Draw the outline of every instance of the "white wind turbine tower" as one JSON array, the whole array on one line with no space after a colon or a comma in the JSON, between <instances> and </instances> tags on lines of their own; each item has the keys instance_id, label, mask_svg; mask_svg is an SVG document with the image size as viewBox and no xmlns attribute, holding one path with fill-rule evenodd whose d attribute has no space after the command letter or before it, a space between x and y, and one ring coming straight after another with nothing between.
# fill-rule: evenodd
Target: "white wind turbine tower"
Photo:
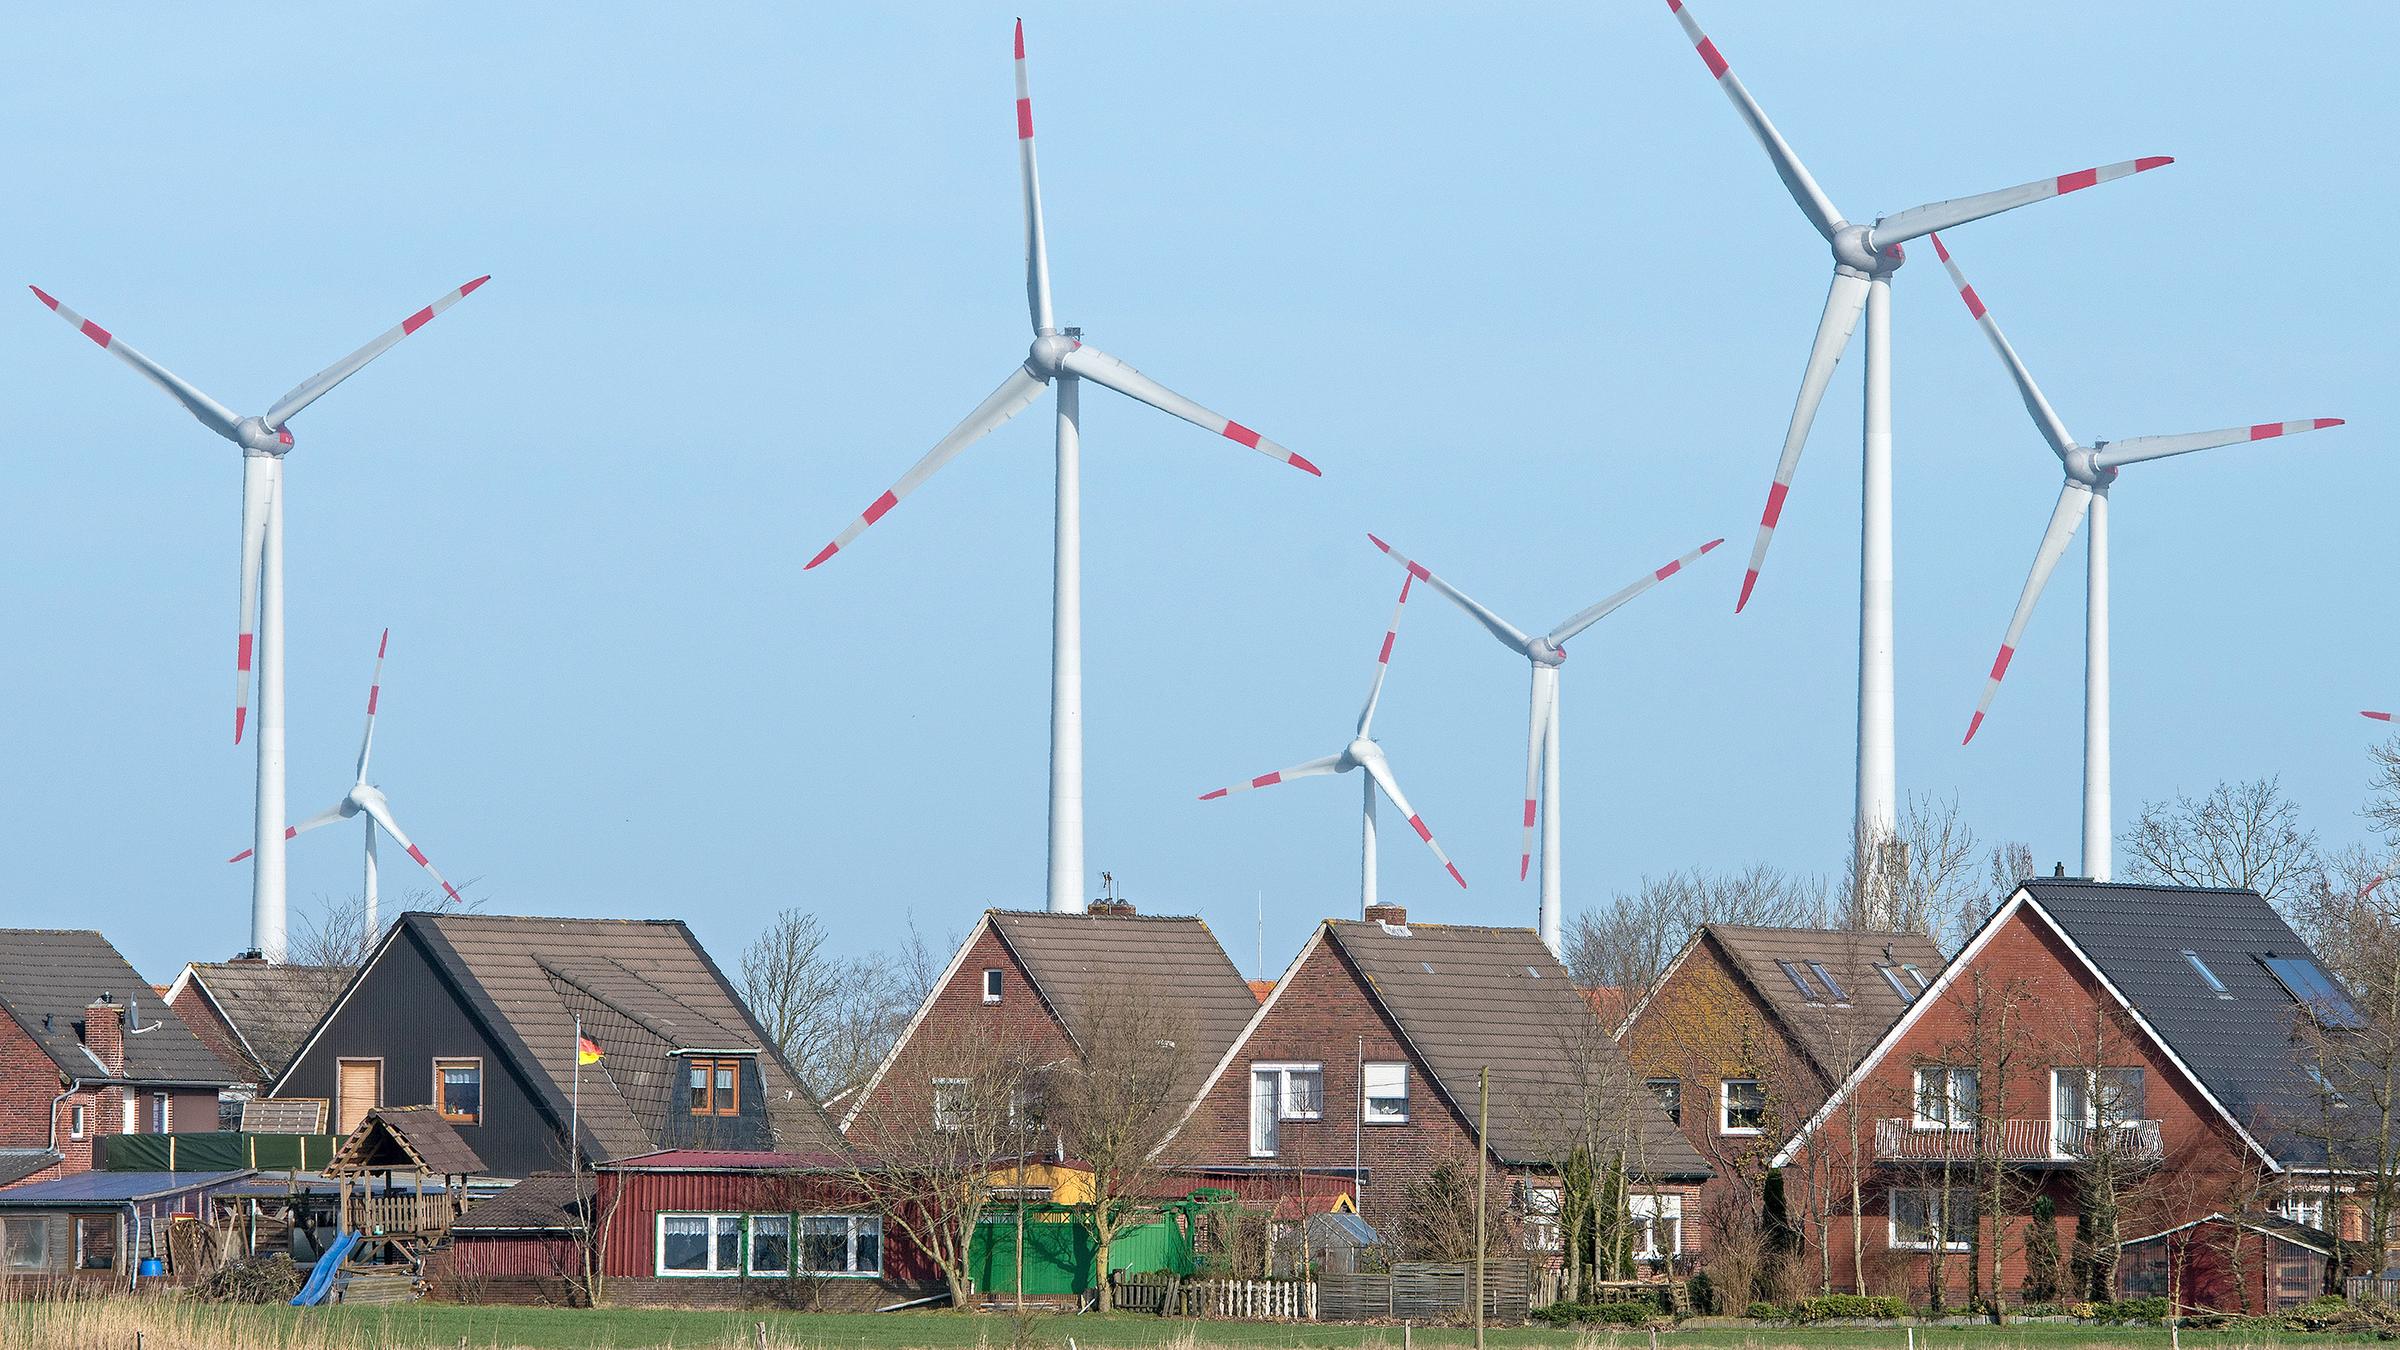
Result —
<instances>
[{"instance_id":1,"label":"white wind turbine tower","mask_svg":"<svg viewBox=\"0 0 2400 1350\"><path fill-rule=\"evenodd\" d=\"M2147 157L1903 210L1865 225L1851 223L1835 207L1680 0L1667 0L1708 69L1764 149L1791 197L1832 249L1834 273L1737 603L1737 612L1746 605L1759 576L1815 413L1863 311L1866 323L1863 426L1862 537L1855 844L1861 855L1896 828L1898 802L1894 716L1893 552L1892 548L1889 283L1904 260L1902 245L1907 240L2168 164L2170 157Z\"/></svg>"},{"instance_id":2,"label":"white wind turbine tower","mask_svg":"<svg viewBox=\"0 0 2400 1350\"><path fill-rule=\"evenodd\" d=\"M1371 737L1371 726L1396 640L1397 625L1414 577L1404 580L1395 609L1378 654L1376 671L1352 739L1340 752L1202 794L1200 800L1215 800L1233 793L1270 786L1295 779L1362 770L1362 848L1361 913L1378 902L1377 796L1379 789L1462 889L1468 884L1403 796L1380 745Z\"/></svg>"},{"instance_id":3,"label":"white wind turbine tower","mask_svg":"<svg viewBox=\"0 0 2400 1350\"><path fill-rule=\"evenodd\" d=\"M378 826L456 902L463 898L394 821L386 795L368 781L368 770L380 695L380 671L388 645L388 627L381 636L366 711L365 728L357 761L355 785L334 806L283 831L285 839L353 817L364 815L364 931L371 937L380 932L378 913L378 867L376 837ZM253 855L252 850L245 850L227 861L237 863Z\"/></svg>"},{"instance_id":4,"label":"white wind turbine tower","mask_svg":"<svg viewBox=\"0 0 2400 1350\"><path fill-rule=\"evenodd\" d=\"M1652 571L1600 601L1576 613L1542 636L1531 637L1371 533L1373 545L1406 568L1411 578L1424 581L1463 609L1506 647L1528 660L1531 670L1526 782L1523 806L1520 880L1525 879L1532 860L1537 801L1541 825L1541 875L1537 933L1554 955L1562 953L1561 855L1562 841L1559 668L1566 658L1565 643L1637 596L1675 574L1722 543L1718 538Z\"/></svg>"},{"instance_id":5,"label":"white wind turbine tower","mask_svg":"<svg viewBox=\"0 0 2400 1350\"><path fill-rule=\"evenodd\" d=\"M286 949L284 654L283 461L294 443L287 421L485 282L489 275L475 278L423 308L355 352L295 387L260 416L241 416L35 286L28 288L58 316L178 401L203 425L242 448L244 476L240 555L241 582L237 628L236 744L240 743L247 720L255 636L259 711L251 946L269 962L282 962Z\"/></svg>"},{"instance_id":6,"label":"white wind turbine tower","mask_svg":"<svg viewBox=\"0 0 2400 1350\"><path fill-rule=\"evenodd\" d=\"M2112 875L2108 507L2110 490L2122 466L2206 449L2276 438L2344 424L2341 418L2324 418L2256 424L2195 433L2137 437L2082 445L2073 438L1937 234L1932 242L1970 314L1977 320L2004 364L2040 434L2060 460L2066 478L1962 744L1973 740L1997 693L2041 593L2087 514L2091 523L2088 538L2082 867L2085 875L2102 882Z\"/></svg>"},{"instance_id":7,"label":"white wind turbine tower","mask_svg":"<svg viewBox=\"0 0 2400 1350\"><path fill-rule=\"evenodd\" d=\"M1312 463L1259 433L1169 390L1113 356L1080 342L1081 329L1059 327L1054 321L1021 20L1015 34L1016 113L1026 241L1027 295L1034 338L1027 356L1002 385L804 566L812 569L842 550L960 452L1031 404L1055 380L1057 396L1052 705L1047 897L1052 912L1079 912L1085 909L1080 597L1079 381L1089 380L1314 475L1320 472Z\"/></svg>"}]
</instances>

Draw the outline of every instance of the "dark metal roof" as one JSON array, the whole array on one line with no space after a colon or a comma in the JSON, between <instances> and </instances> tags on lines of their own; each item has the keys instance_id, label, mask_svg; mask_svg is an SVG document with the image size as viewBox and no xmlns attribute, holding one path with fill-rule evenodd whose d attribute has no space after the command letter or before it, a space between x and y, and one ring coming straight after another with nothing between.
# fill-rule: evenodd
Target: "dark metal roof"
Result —
<instances>
[{"instance_id":1,"label":"dark metal roof","mask_svg":"<svg viewBox=\"0 0 2400 1350\"><path fill-rule=\"evenodd\" d=\"M1878 964L1915 964L1930 983L1948 962L1930 937L1910 933L1767 927L1711 923L1703 928L1784 1024L1795 1043L1831 1082L1839 1082L1909 1006L1877 969ZM1826 996L1810 963L1822 965L1848 999L1839 1003ZM1818 1002L1805 997L1779 963L1791 962L1820 994Z\"/></svg>"},{"instance_id":2,"label":"dark metal roof","mask_svg":"<svg viewBox=\"0 0 2400 1350\"><path fill-rule=\"evenodd\" d=\"M607 1163L606 1170L719 1171L737 1172L750 1171L782 1172L847 1170L852 1164L851 1156L826 1152L764 1152L709 1149L669 1149Z\"/></svg>"},{"instance_id":3,"label":"dark metal roof","mask_svg":"<svg viewBox=\"0 0 2400 1350\"><path fill-rule=\"evenodd\" d=\"M2294 1037L2306 1011L2259 961L2265 954L2314 956L2266 899L2250 890L2100 883L2071 879L2035 878L2022 883L2027 893L2142 1016L2237 1122L2286 1165L2319 1166L2326 1157L2323 1139L2308 1139L2292 1127L2319 1117L2319 1094L2303 1068L2308 1055ZM2216 993L2182 953L2194 952L2222 982L2229 998Z\"/></svg>"},{"instance_id":4,"label":"dark metal roof","mask_svg":"<svg viewBox=\"0 0 2400 1350\"><path fill-rule=\"evenodd\" d=\"M49 1149L0 1149L0 1188L13 1185L62 1161L62 1155Z\"/></svg>"},{"instance_id":5,"label":"dark metal roof","mask_svg":"<svg viewBox=\"0 0 2400 1350\"><path fill-rule=\"evenodd\" d=\"M474 1202L454 1223L452 1231L468 1233L541 1232L568 1231L576 1227L576 1179L565 1172L535 1173L502 1191Z\"/></svg>"},{"instance_id":6,"label":"dark metal roof","mask_svg":"<svg viewBox=\"0 0 2400 1350\"><path fill-rule=\"evenodd\" d=\"M1709 1176L1710 1169L1624 1064L1614 1042L1569 974L1530 929L1417 924L1397 928L1364 921L1327 921L1326 933L1353 964L1438 1081L1444 1095L1471 1119L1477 1105L1479 1068L1491 1070L1489 1138L1494 1152L1507 1161L1540 1161L1562 1156L1562 1141L1576 1129L1589 1089L1625 1094L1618 1105L1637 1126L1640 1156L1628 1162L1635 1174L1651 1180Z\"/></svg>"},{"instance_id":7,"label":"dark metal roof","mask_svg":"<svg viewBox=\"0 0 2400 1350\"><path fill-rule=\"evenodd\" d=\"M317 1021L346 984L352 972L344 967L277 964L256 960L215 963L191 963L189 970L221 1017L232 1027L249 1053L261 1081L271 1081L286 1066Z\"/></svg>"},{"instance_id":8,"label":"dark metal roof","mask_svg":"<svg viewBox=\"0 0 2400 1350\"><path fill-rule=\"evenodd\" d=\"M0 1006L37 1042L65 1076L92 1081L109 1075L84 1048L80 1034L86 1008L105 993L128 1008L123 1077L134 1081L217 1086L234 1081L230 1068L183 1024L155 991L99 932L86 930L0 929Z\"/></svg>"},{"instance_id":9,"label":"dark metal roof","mask_svg":"<svg viewBox=\"0 0 2400 1350\"><path fill-rule=\"evenodd\" d=\"M0 1191L0 1207L52 1207L75 1204L107 1204L163 1198L212 1188L254 1175L248 1170L207 1172L133 1172L87 1171Z\"/></svg>"},{"instance_id":10,"label":"dark metal roof","mask_svg":"<svg viewBox=\"0 0 2400 1350\"><path fill-rule=\"evenodd\" d=\"M1112 984L1136 990L1142 998L1165 1004L1192 1044L1180 1060L1185 1065L1186 1093L1196 1092L1257 1010L1259 1001L1203 920L1194 917L1049 913L993 910L989 918L1041 992L1080 1041L1080 1023Z\"/></svg>"}]
</instances>

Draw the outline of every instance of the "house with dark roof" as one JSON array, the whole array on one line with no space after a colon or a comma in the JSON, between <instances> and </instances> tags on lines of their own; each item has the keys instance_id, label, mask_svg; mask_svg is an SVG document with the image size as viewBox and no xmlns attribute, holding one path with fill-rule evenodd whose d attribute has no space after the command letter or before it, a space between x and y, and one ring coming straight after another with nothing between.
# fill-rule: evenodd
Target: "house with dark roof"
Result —
<instances>
[{"instance_id":1,"label":"house with dark roof","mask_svg":"<svg viewBox=\"0 0 2400 1350\"><path fill-rule=\"evenodd\" d=\"M233 1077L215 1054L190 1031L100 933L81 930L0 929L0 1058L0 1186L58 1176L92 1168L96 1140L104 1135L216 1129L219 1092Z\"/></svg>"},{"instance_id":2,"label":"house with dark roof","mask_svg":"<svg viewBox=\"0 0 2400 1350\"><path fill-rule=\"evenodd\" d=\"M223 1060L236 1077L236 1098L273 1081L353 973L345 967L271 963L253 957L218 963L187 963L163 996L188 1027Z\"/></svg>"},{"instance_id":3,"label":"house with dark roof","mask_svg":"<svg viewBox=\"0 0 2400 1350\"><path fill-rule=\"evenodd\" d=\"M673 1148L840 1151L839 1136L708 954L681 921L564 919L411 911L395 922L270 1085L270 1096L329 1099L336 1131L348 1133L376 1106L429 1106L458 1130L494 1176L519 1178L567 1166L570 1123L576 1131L576 1155L598 1162Z\"/></svg>"},{"instance_id":4,"label":"house with dark roof","mask_svg":"<svg viewBox=\"0 0 2400 1350\"><path fill-rule=\"evenodd\" d=\"M1073 1062L1080 1046L1133 1001L1146 1005L1143 1020L1180 1043L1175 1060L1186 1080L1175 1089L1179 1099L1194 1091L1258 1009L1259 1000L1203 920L1191 916L1140 916L1128 901L1098 901L1084 914L988 910L978 921L882 1062L854 1097L833 1105L843 1129L856 1139L937 1108L937 1082L949 1048L964 1042L1007 1045L1034 1064Z\"/></svg>"},{"instance_id":5,"label":"house with dark roof","mask_svg":"<svg viewBox=\"0 0 2400 1350\"><path fill-rule=\"evenodd\" d=\"M1369 1224L1383 1230L1410 1204L1410 1193L1444 1166L1473 1175L1484 1078L1488 1070L1488 1127L1479 1134L1495 1176L1508 1178L1508 1212L1497 1219L1538 1257L1559 1252L1560 1161L1594 1140L1623 1154L1642 1258L1668 1260L1680 1252L1683 1210L1709 1167L1625 1070L1618 1048L1565 968L1530 929L1409 923L1401 907L1385 905L1369 921L1323 921L1208 1074L1161 1153L1184 1181L1233 1189L1254 1205L1313 1210L1342 1195Z\"/></svg>"},{"instance_id":6,"label":"house with dark roof","mask_svg":"<svg viewBox=\"0 0 2400 1350\"><path fill-rule=\"evenodd\" d=\"M1779 1145L1815 1111L1865 1052L1939 974L1945 960L1936 944L1922 934L1714 924L1701 925L1617 1026L1616 1038L1631 1065L1714 1172L1685 1228L1688 1248L1705 1252L1713 1235L1756 1231L1765 1216L1768 1164ZM1785 1188L1810 1192L1838 1179L1792 1171L1782 1178Z\"/></svg>"},{"instance_id":7,"label":"house with dark roof","mask_svg":"<svg viewBox=\"0 0 2400 1350\"><path fill-rule=\"evenodd\" d=\"M1818 1235L1832 1255L1835 1286L1927 1297L1938 1282L1952 1301L1989 1280L1996 1250L2001 1294L2017 1295L2034 1200L2049 1199L2063 1250L2079 1214L2113 1226L2121 1238L2188 1232L2239 1243L2279 1218L2313 1229L2345 1223L2326 1121L2341 1114L2317 1070L2325 1037L2358 1025L2359 1016L2308 948L2262 896L2248 890L2096 883L2067 877L2023 881L1958 955L1871 1045L1820 1108L1781 1146L1773 1162L1788 1169L1818 1167L1846 1180ZM2292 1293L2235 1279L2225 1285L2247 1307ZM1853 1167L1859 1180L1856 1213L1846 1200Z\"/></svg>"}]
</instances>

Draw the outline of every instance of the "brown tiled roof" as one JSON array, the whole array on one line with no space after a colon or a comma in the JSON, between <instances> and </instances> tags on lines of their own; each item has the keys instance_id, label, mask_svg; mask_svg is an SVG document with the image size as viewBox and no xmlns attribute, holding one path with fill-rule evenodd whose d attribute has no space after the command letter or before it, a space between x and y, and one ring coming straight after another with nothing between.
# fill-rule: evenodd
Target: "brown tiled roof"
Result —
<instances>
[{"instance_id":1,"label":"brown tiled roof","mask_svg":"<svg viewBox=\"0 0 2400 1350\"><path fill-rule=\"evenodd\" d=\"M1947 964L1939 948L1928 936L1910 933L1707 924L1703 929L1790 1031L1796 1043L1828 1078L1839 1082L1900 1016L1908 1005L1878 970L1878 964L1915 964L1929 983ZM1806 974L1819 999L1806 998L1777 962L1789 962ZM1810 963L1822 964L1847 999L1828 997Z\"/></svg>"},{"instance_id":2,"label":"brown tiled roof","mask_svg":"<svg viewBox=\"0 0 2400 1350\"><path fill-rule=\"evenodd\" d=\"M504 1190L475 1201L452 1225L453 1233L570 1231L575 1227L576 1199L575 1177L563 1172L536 1172Z\"/></svg>"},{"instance_id":3,"label":"brown tiled roof","mask_svg":"<svg viewBox=\"0 0 2400 1350\"><path fill-rule=\"evenodd\" d=\"M105 993L127 1009L124 1040L124 1077L134 1081L218 1086L235 1081L232 1070L190 1030L100 933L87 930L0 929L0 1009L4 1009L68 1077L90 1080L109 1076L85 1048L80 1034L86 1007Z\"/></svg>"},{"instance_id":4,"label":"brown tiled roof","mask_svg":"<svg viewBox=\"0 0 2400 1350\"><path fill-rule=\"evenodd\" d=\"M256 960L190 964L189 972L245 1047L261 1082L270 1082L281 1072L346 983L352 971L342 967L273 964Z\"/></svg>"},{"instance_id":5,"label":"brown tiled roof","mask_svg":"<svg viewBox=\"0 0 2400 1350\"><path fill-rule=\"evenodd\" d=\"M333 1161L323 1169L327 1175L351 1174L388 1167L400 1170L418 1168L438 1176L467 1176L483 1173L484 1163L456 1129L430 1105L400 1107L386 1106L373 1108L337 1149Z\"/></svg>"},{"instance_id":6,"label":"brown tiled roof","mask_svg":"<svg viewBox=\"0 0 2400 1350\"><path fill-rule=\"evenodd\" d=\"M1604 1025L1613 1031L1626 1015L1628 1005L1625 990L1617 986L1589 986L1582 989L1583 996Z\"/></svg>"},{"instance_id":7,"label":"brown tiled roof","mask_svg":"<svg viewBox=\"0 0 2400 1350\"><path fill-rule=\"evenodd\" d=\"M600 1044L605 1060L583 1074L579 1116L597 1155L627 1157L657 1148L660 1116L674 1088L668 1054L677 1049L755 1050L778 1146L791 1149L841 1151L841 1138L686 926L679 921L533 918L456 913L411 912L402 917L455 980L473 1010L490 1026L561 1119L567 1118L574 1061L575 1018L583 1015L586 1034Z\"/></svg>"},{"instance_id":8,"label":"brown tiled roof","mask_svg":"<svg viewBox=\"0 0 2400 1350\"><path fill-rule=\"evenodd\" d=\"M1276 982L1272 980L1248 980L1248 986L1253 996L1258 1002L1263 1003L1274 990Z\"/></svg>"},{"instance_id":9,"label":"brown tiled roof","mask_svg":"<svg viewBox=\"0 0 2400 1350\"><path fill-rule=\"evenodd\" d=\"M1531 929L1416 924L1403 927L1360 921L1326 921L1326 932L1361 975L1448 1097L1471 1119L1477 1107L1479 1069L1490 1069L1489 1141L1496 1154L1508 1161L1540 1161L1556 1157L1587 1080L1606 1081L1629 1095L1624 1107L1638 1120L1641 1155L1634 1169L1646 1179L1709 1176L1709 1168L1624 1065L1584 993Z\"/></svg>"},{"instance_id":10,"label":"brown tiled roof","mask_svg":"<svg viewBox=\"0 0 2400 1350\"><path fill-rule=\"evenodd\" d=\"M1074 1033L1104 991L1117 984L1166 1005L1191 1043L1183 1057L1195 1093L1258 1009L1258 1000L1204 922L1196 917L1087 915L994 910L989 917L1042 994Z\"/></svg>"}]
</instances>

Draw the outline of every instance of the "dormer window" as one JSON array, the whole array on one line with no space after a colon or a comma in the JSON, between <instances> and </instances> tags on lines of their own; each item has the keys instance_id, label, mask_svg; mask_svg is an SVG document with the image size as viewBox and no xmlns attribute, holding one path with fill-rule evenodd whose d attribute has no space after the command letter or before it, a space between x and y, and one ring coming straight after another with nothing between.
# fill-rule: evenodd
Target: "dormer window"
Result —
<instances>
[{"instance_id":1,"label":"dormer window","mask_svg":"<svg viewBox=\"0 0 2400 1350\"><path fill-rule=\"evenodd\" d=\"M688 1062L688 1110L693 1116L738 1116L740 1112L740 1090L743 1062L739 1057L691 1057Z\"/></svg>"}]
</instances>

